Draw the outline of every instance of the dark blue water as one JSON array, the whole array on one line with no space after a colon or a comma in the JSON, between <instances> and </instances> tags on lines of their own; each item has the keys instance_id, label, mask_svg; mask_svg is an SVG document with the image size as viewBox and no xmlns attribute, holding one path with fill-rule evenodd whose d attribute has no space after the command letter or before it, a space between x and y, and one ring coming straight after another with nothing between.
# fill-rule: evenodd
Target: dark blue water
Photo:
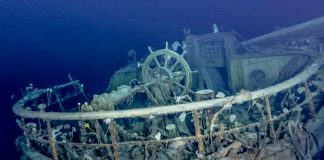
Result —
<instances>
[{"instance_id":1,"label":"dark blue water","mask_svg":"<svg viewBox=\"0 0 324 160\"><path fill-rule=\"evenodd\" d=\"M220 1L212 0L208 1L168 0L132 0L100 1L93 0L89 1L63 1L41 0L26 1L0 0L0 107L1 127L0 131L1 159L5 156L17 157L13 141L21 132L15 124L15 118L11 110L12 101L9 99L12 94L16 94L16 99L20 97L19 90L31 82L37 87L43 88L68 81L67 74L71 73L75 79L80 79L85 85L85 89L88 94L99 93L105 90L109 82L109 77L120 67L125 65L130 58L127 55L127 51L132 48L136 50L139 58L147 53L147 45L156 48L162 48L165 41L183 40L182 28L190 28L193 34L201 34L211 32L212 24L217 23L221 31L228 31L235 30L242 34L247 39L270 32L277 27L284 27L295 24L324 15L324 1L320 0L274 0L270 1L254 0L249 1L227 0Z\"/></svg>"}]
</instances>

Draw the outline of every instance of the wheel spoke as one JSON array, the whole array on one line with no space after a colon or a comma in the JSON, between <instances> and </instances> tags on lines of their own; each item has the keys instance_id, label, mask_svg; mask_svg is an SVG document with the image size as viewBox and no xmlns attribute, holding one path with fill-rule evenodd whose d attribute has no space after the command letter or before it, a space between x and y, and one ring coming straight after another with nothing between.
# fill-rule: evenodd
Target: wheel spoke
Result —
<instances>
[{"instance_id":1,"label":"wheel spoke","mask_svg":"<svg viewBox=\"0 0 324 160\"><path fill-rule=\"evenodd\" d=\"M172 82L183 89L187 88L186 87L179 83L175 81Z\"/></svg>"},{"instance_id":2,"label":"wheel spoke","mask_svg":"<svg viewBox=\"0 0 324 160\"><path fill-rule=\"evenodd\" d=\"M145 70L144 74L145 72L145 77L149 79L152 79L151 72L152 72L152 68L148 67L145 68L148 70Z\"/></svg>"},{"instance_id":3,"label":"wheel spoke","mask_svg":"<svg viewBox=\"0 0 324 160\"><path fill-rule=\"evenodd\" d=\"M152 68L148 67L147 68L148 71L152 71Z\"/></svg>"},{"instance_id":4,"label":"wheel spoke","mask_svg":"<svg viewBox=\"0 0 324 160\"><path fill-rule=\"evenodd\" d=\"M158 67L162 67L161 66L157 58L155 57L154 56L154 60Z\"/></svg>"},{"instance_id":5,"label":"wheel spoke","mask_svg":"<svg viewBox=\"0 0 324 160\"><path fill-rule=\"evenodd\" d=\"M170 69L171 73L173 70L179 62L177 59L176 61L172 66Z\"/></svg>"},{"instance_id":6,"label":"wheel spoke","mask_svg":"<svg viewBox=\"0 0 324 160\"><path fill-rule=\"evenodd\" d=\"M173 77L177 77L186 76L186 74L182 72L172 72Z\"/></svg>"},{"instance_id":7,"label":"wheel spoke","mask_svg":"<svg viewBox=\"0 0 324 160\"><path fill-rule=\"evenodd\" d=\"M168 58L166 57L163 59L165 60L164 63L164 67L167 68L168 64Z\"/></svg>"}]
</instances>

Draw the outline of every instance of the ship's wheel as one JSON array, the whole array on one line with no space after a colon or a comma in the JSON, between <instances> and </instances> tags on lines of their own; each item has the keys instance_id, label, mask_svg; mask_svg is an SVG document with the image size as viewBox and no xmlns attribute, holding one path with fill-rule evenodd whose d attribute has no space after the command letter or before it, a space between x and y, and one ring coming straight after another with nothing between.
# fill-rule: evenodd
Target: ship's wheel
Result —
<instances>
[{"instance_id":1,"label":"ship's wheel","mask_svg":"<svg viewBox=\"0 0 324 160\"><path fill-rule=\"evenodd\" d=\"M142 66L142 79L144 83L155 82L147 87L148 96L156 103L165 104L169 103L173 98L180 96L187 95L191 88L192 80L191 72L189 66L183 57L184 54L180 55L174 51L168 49L168 45L165 47L167 48L154 51L149 47L150 55L147 57Z\"/></svg>"}]
</instances>

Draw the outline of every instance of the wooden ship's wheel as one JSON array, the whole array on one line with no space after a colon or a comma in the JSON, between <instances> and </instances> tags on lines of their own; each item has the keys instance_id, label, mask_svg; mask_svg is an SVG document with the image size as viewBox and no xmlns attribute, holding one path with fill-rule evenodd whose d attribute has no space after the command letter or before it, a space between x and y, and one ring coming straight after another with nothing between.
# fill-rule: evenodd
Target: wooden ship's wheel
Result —
<instances>
[{"instance_id":1,"label":"wooden ship's wheel","mask_svg":"<svg viewBox=\"0 0 324 160\"><path fill-rule=\"evenodd\" d=\"M165 49L161 49L153 52L149 46L150 55L147 57L142 66L142 81L146 84L155 81L152 85L148 86L147 90L148 94L150 99L157 103L164 104L168 103L174 98L180 96L187 95L191 88L192 82L191 70L190 70L189 66L183 57L184 54L181 55L171 50L166 47Z\"/></svg>"}]
</instances>

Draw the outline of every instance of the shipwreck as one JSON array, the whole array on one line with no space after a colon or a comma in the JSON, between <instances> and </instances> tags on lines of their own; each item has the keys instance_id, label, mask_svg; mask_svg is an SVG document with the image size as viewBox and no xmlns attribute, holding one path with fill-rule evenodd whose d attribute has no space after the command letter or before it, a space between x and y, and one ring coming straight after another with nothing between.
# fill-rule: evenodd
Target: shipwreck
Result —
<instances>
[{"instance_id":1,"label":"shipwreck","mask_svg":"<svg viewBox=\"0 0 324 160\"><path fill-rule=\"evenodd\" d=\"M13 105L13 111L16 115L16 121L23 134L15 141L22 154L21 158L34 160L41 159L82 159L86 160L105 159L137 159L141 160L166 159L306 159L312 159L324 147L324 136L320 134L324 129L324 102L323 98L324 84L324 16L299 24L278 30L265 35L247 40L235 32L218 32L214 27L214 32L201 35L193 35L188 29L184 30L185 35L184 42L166 43L164 48L156 50L148 47L149 54L143 62L135 61L115 72L105 93L87 97L80 82L69 75L70 82L43 89L36 89L31 85L26 88L22 98Z\"/></svg>"}]
</instances>

